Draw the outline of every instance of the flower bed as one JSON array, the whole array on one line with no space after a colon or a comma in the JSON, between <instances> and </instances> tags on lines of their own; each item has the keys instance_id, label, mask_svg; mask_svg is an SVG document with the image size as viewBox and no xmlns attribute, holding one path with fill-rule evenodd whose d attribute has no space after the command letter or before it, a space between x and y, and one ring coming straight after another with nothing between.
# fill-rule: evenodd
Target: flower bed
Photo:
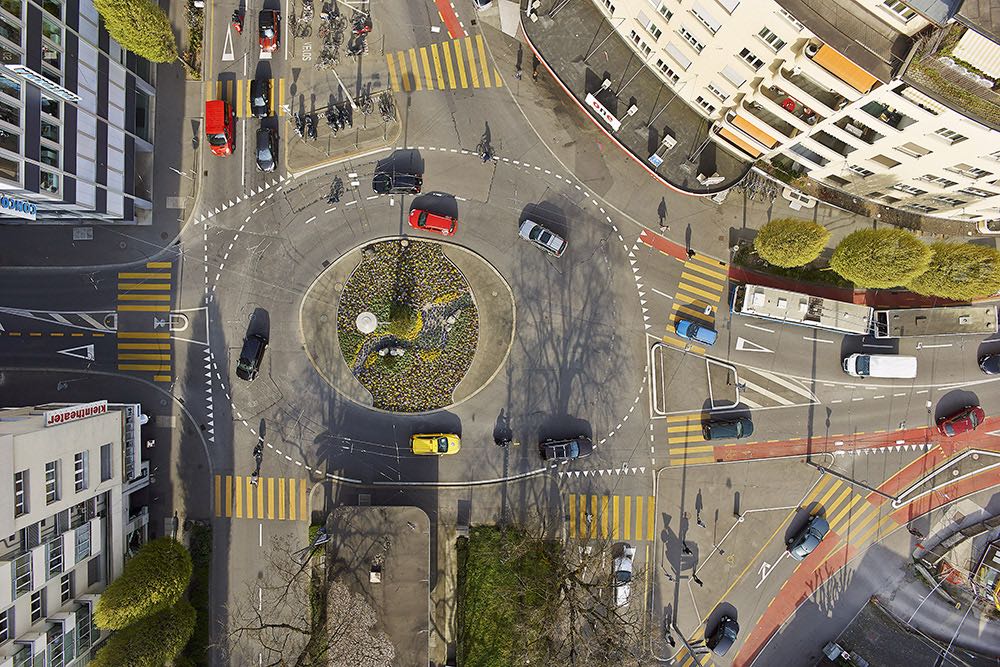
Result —
<instances>
[{"instance_id":1,"label":"flower bed","mask_svg":"<svg viewBox=\"0 0 1000 667\"><path fill-rule=\"evenodd\" d=\"M463 275L445 255L440 243L394 240L376 243L366 248L361 262L348 279L341 295L337 316L338 339L345 361L361 384L372 393L375 407L398 412L414 412L438 409L451 404L454 390L469 369L477 346L479 318L468 284ZM372 334L362 334L355 325L358 314L368 311L376 316L378 325Z\"/></svg>"}]
</instances>

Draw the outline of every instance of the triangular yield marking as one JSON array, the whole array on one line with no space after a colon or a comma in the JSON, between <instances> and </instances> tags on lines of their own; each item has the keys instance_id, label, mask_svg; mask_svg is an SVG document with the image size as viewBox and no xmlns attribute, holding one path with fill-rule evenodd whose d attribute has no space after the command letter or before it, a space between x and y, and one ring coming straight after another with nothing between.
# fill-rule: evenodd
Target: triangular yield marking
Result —
<instances>
[{"instance_id":1,"label":"triangular yield marking","mask_svg":"<svg viewBox=\"0 0 1000 667\"><path fill-rule=\"evenodd\" d=\"M56 351L60 354L90 361L95 361L95 348L94 344L87 345Z\"/></svg>"},{"instance_id":2,"label":"triangular yield marking","mask_svg":"<svg viewBox=\"0 0 1000 667\"><path fill-rule=\"evenodd\" d=\"M773 350L771 350L758 344L741 337L738 337L735 349L739 351L756 352L773 353Z\"/></svg>"}]
</instances>

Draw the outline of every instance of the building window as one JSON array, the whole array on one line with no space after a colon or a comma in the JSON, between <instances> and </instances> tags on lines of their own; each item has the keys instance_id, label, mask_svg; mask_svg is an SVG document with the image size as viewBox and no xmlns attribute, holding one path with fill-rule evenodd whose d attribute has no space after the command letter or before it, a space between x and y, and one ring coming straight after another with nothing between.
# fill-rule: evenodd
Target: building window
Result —
<instances>
[{"instance_id":1,"label":"building window","mask_svg":"<svg viewBox=\"0 0 1000 667\"><path fill-rule=\"evenodd\" d=\"M32 562L30 553L25 553L14 560L12 567L12 586L15 598L31 590L32 584Z\"/></svg>"},{"instance_id":2,"label":"building window","mask_svg":"<svg viewBox=\"0 0 1000 667\"><path fill-rule=\"evenodd\" d=\"M780 8L776 11L779 15L794 27L795 27L797 31L801 31L804 29L804 25L799 21L790 13L786 9Z\"/></svg>"},{"instance_id":3,"label":"building window","mask_svg":"<svg viewBox=\"0 0 1000 667\"><path fill-rule=\"evenodd\" d=\"M678 33L689 45L693 47L696 52L700 54L704 48L704 44L699 41L686 27L682 26L678 31Z\"/></svg>"},{"instance_id":4,"label":"building window","mask_svg":"<svg viewBox=\"0 0 1000 667\"><path fill-rule=\"evenodd\" d=\"M990 152L989 157L995 160L1000 161L1000 151L995 151L991 153Z\"/></svg>"},{"instance_id":5,"label":"building window","mask_svg":"<svg viewBox=\"0 0 1000 667\"><path fill-rule=\"evenodd\" d=\"M58 461L53 461L45 464L45 485L46 503L51 504L57 502L59 498Z\"/></svg>"},{"instance_id":6,"label":"building window","mask_svg":"<svg viewBox=\"0 0 1000 667\"><path fill-rule=\"evenodd\" d=\"M910 204L903 207L903 208L916 211L922 213L928 213L936 211L937 209L933 207L921 204Z\"/></svg>"},{"instance_id":7,"label":"building window","mask_svg":"<svg viewBox=\"0 0 1000 667\"><path fill-rule=\"evenodd\" d=\"M722 76L737 88L743 85L746 81L746 77L741 74L741 73L731 66L727 65L721 71Z\"/></svg>"},{"instance_id":8,"label":"building window","mask_svg":"<svg viewBox=\"0 0 1000 667\"><path fill-rule=\"evenodd\" d=\"M690 10L691 12L713 35L717 33L722 24L717 20L703 7L696 2Z\"/></svg>"},{"instance_id":9,"label":"building window","mask_svg":"<svg viewBox=\"0 0 1000 667\"><path fill-rule=\"evenodd\" d=\"M729 94L722 90L719 85L714 82L710 82L706 87L707 90L724 102L729 98Z\"/></svg>"},{"instance_id":10,"label":"building window","mask_svg":"<svg viewBox=\"0 0 1000 667\"><path fill-rule=\"evenodd\" d=\"M652 49L644 42L639 34L634 30L630 30L630 38L633 42L644 55L648 57L650 54Z\"/></svg>"},{"instance_id":11,"label":"building window","mask_svg":"<svg viewBox=\"0 0 1000 667\"><path fill-rule=\"evenodd\" d=\"M72 599L74 594L74 589L73 572L66 572L61 578L60 586L61 596L61 602L65 603Z\"/></svg>"},{"instance_id":12,"label":"building window","mask_svg":"<svg viewBox=\"0 0 1000 667\"><path fill-rule=\"evenodd\" d=\"M765 62L755 55L747 48L743 48L739 53L739 57L756 71L760 69Z\"/></svg>"},{"instance_id":13,"label":"building window","mask_svg":"<svg viewBox=\"0 0 1000 667\"><path fill-rule=\"evenodd\" d=\"M20 84L15 80L2 75L0 75L0 92L16 100L20 101Z\"/></svg>"},{"instance_id":14,"label":"building window","mask_svg":"<svg viewBox=\"0 0 1000 667\"><path fill-rule=\"evenodd\" d=\"M60 176L51 171L40 170L39 183L39 187L44 190L54 194L58 194L60 190Z\"/></svg>"},{"instance_id":15,"label":"building window","mask_svg":"<svg viewBox=\"0 0 1000 667\"><path fill-rule=\"evenodd\" d=\"M112 477L112 444L106 444L101 446L100 454L101 460L101 482L109 481Z\"/></svg>"},{"instance_id":16,"label":"building window","mask_svg":"<svg viewBox=\"0 0 1000 667\"><path fill-rule=\"evenodd\" d=\"M19 47L21 46L21 32L20 27L13 22L2 16L0 16L0 36Z\"/></svg>"},{"instance_id":17,"label":"building window","mask_svg":"<svg viewBox=\"0 0 1000 667\"><path fill-rule=\"evenodd\" d=\"M874 172L858 165L849 165L848 168L850 171L865 178L874 174Z\"/></svg>"},{"instance_id":18,"label":"building window","mask_svg":"<svg viewBox=\"0 0 1000 667\"><path fill-rule=\"evenodd\" d=\"M33 624L43 618L45 614L44 606L44 594L45 590L44 588L31 594L31 602L30 613L31 623Z\"/></svg>"},{"instance_id":19,"label":"building window","mask_svg":"<svg viewBox=\"0 0 1000 667\"><path fill-rule=\"evenodd\" d=\"M56 168L60 168L60 154L59 150L50 147L43 144L40 147L40 161L44 164Z\"/></svg>"},{"instance_id":20,"label":"building window","mask_svg":"<svg viewBox=\"0 0 1000 667\"><path fill-rule=\"evenodd\" d=\"M676 85L679 80L679 74L677 73L661 59L658 58L656 62L656 66L672 84Z\"/></svg>"},{"instance_id":21,"label":"building window","mask_svg":"<svg viewBox=\"0 0 1000 667\"><path fill-rule=\"evenodd\" d=\"M74 484L76 493L88 489L88 451L75 453L74 460Z\"/></svg>"},{"instance_id":22,"label":"building window","mask_svg":"<svg viewBox=\"0 0 1000 667\"><path fill-rule=\"evenodd\" d=\"M89 523L76 528L74 537L75 543L75 562L80 562L90 556L91 552L91 528Z\"/></svg>"},{"instance_id":23,"label":"building window","mask_svg":"<svg viewBox=\"0 0 1000 667\"><path fill-rule=\"evenodd\" d=\"M615 6L608 0L601 0L602 3L611 15L614 15L616 10Z\"/></svg>"},{"instance_id":24,"label":"building window","mask_svg":"<svg viewBox=\"0 0 1000 667\"><path fill-rule=\"evenodd\" d=\"M668 21L673 17L673 12L668 8L666 4L661 3L657 9L658 13L666 20Z\"/></svg>"},{"instance_id":25,"label":"building window","mask_svg":"<svg viewBox=\"0 0 1000 667\"><path fill-rule=\"evenodd\" d=\"M9 641L14 634L14 608L12 607L0 613L0 645Z\"/></svg>"},{"instance_id":26,"label":"building window","mask_svg":"<svg viewBox=\"0 0 1000 667\"><path fill-rule=\"evenodd\" d=\"M905 22L909 20L915 16L917 13L904 3L899 0L883 0L882 6Z\"/></svg>"},{"instance_id":27,"label":"building window","mask_svg":"<svg viewBox=\"0 0 1000 667\"><path fill-rule=\"evenodd\" d=\"M891 190L892 189L909 194L913 196L920 196L928 193L926 191L907 184L899 183L891 186Z\"/></svg>"},{"instance_id":28,"label":"building window","mask_svg":"<svg viewBox=\"0 0 1000 667\"><path fill-rule=\"evenodd\" d=\"M41 121L41 136L46 139L55 143L60 143L60 131L59 126L48 122L43 118Z\"/></svg>"},{"instance_id":29,"label":"building window","mask_svg":"<svg viewBox=\"0 0 1000 667\"><path fill-rule=\"evenodd\" d=\"M681 50L672 43L668 43L663 49L685 70L689 68L692 62Z\"/></svg>"},{"instance_id":30,"label":"building window","mask_svg":"<svg viewBox=\"0 0 1000 667\"><path fill-rule=\"evenodd\" d=\"M777 52L786 45L785 41L772 31L765 26L758 34L758 37L768 45L773 51Z\"/></svg>"},{"instance_id":31,"label":"building window","mask_svg":"<svg viewBox=\"0 0 1000 667\"><path fill-rule=\"evenodd\" d=\"M652 38L654 42L662 35L662 30L647 16L643 12L639 12L636 19L638 22L647 32Z\"/></svg>"},{"instance_id":32,"label":"building window","mask_svg":"<svg viewBox=\"0 0 1000 667\"><path fill-rule=\"evenodd\" d=\"M941 203L953 206L964 206L967 202L961 199L945 196L934 196L931 200Z\"/></svg>"},{"instance_id":33,"label":"building window","mask_svg":"<svg viewBox=\"0 0 1000 667\"><path fill-rule=\"evenodd\" d=\"M61 106L60 101L47 97L43 94L41 97L41 110L45 113L57 119L61 116Z\"/></svg>"},{"instance_id":34,"label":"building window","mask_svg":"<svg viewBox=\"0 0 1000 667\"><path fill-rule=\"evenodd\" d=\"M997 193L987 191L976 188L969 187L958 191L960 193L982 198L997 196Z\"/></svg>"},{"instance_id":35,"label":"building window","mask_svg":"<svg viewBox=\"0 0 1000 667\"><path fill-rule=\"evenodd\" d=\"M14 517L19 517L27 513L28 509L27 502L27 492L28 470L19 471L14 474Z\"/></svg>"},{"instance_id":36,"label":"building window","mask_svg":"<svg viewBox=\"0 0 1000 667\"><path fill-rule=\"evenodd\" d=\"M61 536L46 542L46 548L48 568L48 572L47 579L50 579L62 573L63 569L63 541Z\"/></svg>"},{"instance_id":37,"label":"building window","mask_svg":"<svg viewBox=\"0 0 1000 667\"><path fill-rule=\"evenodd\" d=\"M882 165L890 169L900 165L900 162L889 157L881 154L875 156L870 158L872 161Z\"/></svg>"},{"instance_id":38,"label":"building window","mask_svg":"<svg viewBox=\"0 0 1000 667\"><path fill-rule=\"evenodd\" d=\"M77 645L79 654L82 655L91 647L91 627L92 619L89 605L83 604L77 610L76 622L77 634Z\"/></svg>"},{"instance_id":39,"label":"building window","mask_svg":"<svg viewBox=\"0 0 1000 667\"><path fill-rule=\"evenodd\" d=\"M917 180L936 184L942 187L946 188L954 186L958 184L957 182L931 174L925 174L925 175L918 177Z\"/></svg>"},{"instance_id":40,"label":"building window","mask_svg":"<svg viewBox=\"0 0 1000 667\"><path fill-rule=\"evenodd\" d=\"M707 100L702 96L698 96L696 99L697 104L705 110L707 114L711 115L715 112L716 108L711 102Z\"/></svg>"},{"instance_id":41,"label":"building window","mask_svg":"<svg viewBox=\"0 0 1000 667\"><path fill-rule=\"evenodd\" d=\"M740 0L716 0L730 15L736 10L740 3Z\"/></svg>"},{"instance_id":42,"label":"building window","mask_svg":"<svg viewBox=\"0 0 1000 667\"><path fill-rule=\"evenodd\" d=\"M952 166L944 168L948 171L959 174L968 178L977 179L990 175L993 173L965 163L959 163Z\"/></svg>"},{"instance_id":43,"label":"building window","mask_svg":"<svg viewBox=\"0 0 1000 667\"><path fill-rule=\"evenodd\" d=\"M967 137L947 128L940 128L934 132L934 134L946 140L951 144L959 143L967 139Z\"/></svg>"},{"instance_id":44,"label":"building window","mask_svg":"<svg viewBox=\"0 0 1000 667\"><path fill-rule=\"evenodd\" d=\"M900 146L894 147L899 151L911 157L919 158L932 152L930 150L911 142L908 142Z\"/></svg>"},{"instance_id":45,"label":"building window","mask_svg":"<svg viewBox=\"0 0 1000 667\"><path fill-rule=\"evenodd\" d=\"M42 0L41 4L44 10L56 18L62 20L63 14L63 5L62 0Z\"/></svg>"}]
</instances>

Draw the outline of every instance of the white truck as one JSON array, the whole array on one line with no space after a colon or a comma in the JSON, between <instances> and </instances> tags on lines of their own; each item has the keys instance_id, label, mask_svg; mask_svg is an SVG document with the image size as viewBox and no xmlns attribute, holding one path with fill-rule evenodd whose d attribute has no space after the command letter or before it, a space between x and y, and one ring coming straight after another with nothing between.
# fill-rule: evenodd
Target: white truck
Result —
<instances>
[{"instance_id":1,"label":"white truck","mask_svg":"<svg viewBox=\"0 0 1000 667\"><path fill-rule=\"evenodd\" d=\"M915 378L917 370L917 357L898 355L864 354L855 353L843 359L843 368L845 372L854 377L864 377L907 379Z\"/></svg>"}]
</instances>

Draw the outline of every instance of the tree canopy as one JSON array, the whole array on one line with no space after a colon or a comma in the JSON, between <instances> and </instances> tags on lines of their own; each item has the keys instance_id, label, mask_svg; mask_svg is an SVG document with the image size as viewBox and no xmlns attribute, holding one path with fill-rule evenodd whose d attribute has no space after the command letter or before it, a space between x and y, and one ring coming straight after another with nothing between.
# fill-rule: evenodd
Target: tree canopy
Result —
<instances>
[{"instance_id":1,"label":"tree canopy","mask_svg":"<svg viewBox=\"0 0 1000 667\"><path fill-rule=\"evenodd\" d=\"M968 300L993 294L1000 290L1000 251L983 245L940 242L931 245L932 256L928 270L909 282L908 288L917 293L957 300Z\"/></svg>"},{"instance_id":2,"label":"tree canopy","mask_svg":"<svg viewBox=\"0 0 1000 667\"><path fill-rule=\"evenodd\" d=\"M842 240L831 257L830 265L833 270L859 287L868 288L888 288L905 285L928 269L931 257L931 249L911 233L900 229L864 229L852 233Z\"/></svg>"},{"instance_id":3,"label":"tree canopy","mask_svg":"<svg viewBox=\"0 0 1000 667\"><path fill-rule=\"evenodd\" d=\"M192 561L186 548L171 537L164 537L147 543L127 562L121 575L111 583L100 597L94 615L95 623L101 628L119 630L137 621L174 605L185 592L192 574Z\"/></svg>"},{"instance_id":4,"label":"tree canopy","mask_svg":"<svg viewBox=\"0 0 1000 667\"><path fill-rule=\"evenodd\" d=\"M94 5L104 20L105 27L112 38L124 48L150 61L159 63L172 61L178 57L176 43L168 16L160 6L150 0L94 0Z\"/></svg>"},{"instance_id":5,"label":"tree canopy","mask_svg":"<svg viewBox=\"0 0 1000 667\"><path fill-rule=\"evenodd\" d=\"M172 661L183 649L194 629L195 619L195 610L187 601L182 599L176 604L148 617L139 620L125 628L115 632L102 647L89 664L93 667L160 667Z\"/></svg>"},{"instance_id":6,"label":"tree canopy","mask_svg":"<svg viewBox=\"0 0 1000 667\"><path fill-rule=\"evenodd\" d=\"M754 240L754 249L761 258L775 266L787 268L802 266L816 259L824 248L831 234L820 224L805 219L785 218L771 221L763 226Z\"/></svg>"}]
</instances>

